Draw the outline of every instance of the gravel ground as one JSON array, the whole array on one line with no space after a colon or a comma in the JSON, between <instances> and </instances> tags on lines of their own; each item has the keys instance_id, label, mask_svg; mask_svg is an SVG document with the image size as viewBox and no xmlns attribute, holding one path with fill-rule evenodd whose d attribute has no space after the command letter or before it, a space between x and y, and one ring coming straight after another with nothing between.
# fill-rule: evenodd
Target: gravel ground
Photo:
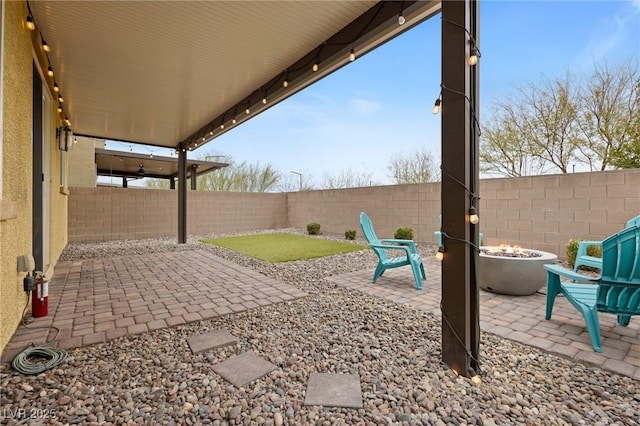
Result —
<instances>
[{"instance_id":1,"label":"gravel ground","mask_svg":"<svg viewBox=\"0 0 640 426\"><path fill-rule=\"evenodd\" d=\"M323 277L376 265L371 250L284 264L268 264L221 248L204 246L216 254L307 291L310 297L222 317L137 335L71 351L64 365L37 376L21 376L6 365L0 366L2 424L156 424L335 425L346 424L369 425L401 424L405 425L528 424L640 425L640 382L484 333L481 346L482 385L456 375L440 362L440 320L430 314L329 284ZM308 377L313 372L352 373L361 375L364 409L342 409L303 405ZM193 237L186 245L178 245L171 239L69 245L63 254L62 261L165 251L204 249ZM241 389L231 385L211 371L210 365L249 350L279 366L277 370ZM238 345L193 356L185 338L220 328L228 329L238 340ZM18 408L37 419L15 419ZM423 256L433 255L434 246L419 246Z\"/></svg>"}]
</instances>

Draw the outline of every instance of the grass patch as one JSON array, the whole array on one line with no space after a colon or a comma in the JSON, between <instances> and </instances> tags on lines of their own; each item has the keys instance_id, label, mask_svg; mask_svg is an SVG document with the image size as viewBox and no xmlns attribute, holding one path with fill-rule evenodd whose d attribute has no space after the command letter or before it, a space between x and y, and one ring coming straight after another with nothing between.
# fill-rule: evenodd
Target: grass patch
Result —
<instances>
[{"instance_id":1,"label":"grass patch","mask_svg":"<svg viewBox=\"0 0 640 426\"><path fill-rule=\"evenodd\" d=\"M365 245L314 238L291 234L275 233L269 234L263 234L207 239L200 240L202 242L220 246L246 255L251 257L270 262L283 262L322 257L342 253L351 252L370 248Z\"/></svg>"}]
</instances>

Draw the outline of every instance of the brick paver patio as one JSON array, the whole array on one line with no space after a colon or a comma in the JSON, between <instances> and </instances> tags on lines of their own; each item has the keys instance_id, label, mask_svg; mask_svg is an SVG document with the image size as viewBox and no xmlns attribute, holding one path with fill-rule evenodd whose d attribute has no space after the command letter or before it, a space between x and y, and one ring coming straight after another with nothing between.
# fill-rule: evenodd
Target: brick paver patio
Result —
<instances>
[{"instance_id":1,"label":"brick paver patio","mask_svg":"<svg viewBox=\"0 0 640 426\"><path fill-rule=\"evenodd\" d=\"M108 341L129 334L136 334L250 309L303 297L307 294L294 287L223 259L203 250L141 255L106 259L58 263L50 283L49 316L33 320L29 327L56 326L61 330L57 346L66 349ZM2 361L10 361L20 349L31 342L40 344L55 337L56 332L45 329L37 329L20 326L3 354ZM51 341L48 345L55 346Z\"/></svg>"},{"instance_id":2,"label":"brick paver patio","mask_svg":"<svg viewBox=\"0 0 640 426\"><path fill-rule=\"evenodd\" d=\"M552 318L548 321L544 319L546 295L537 293L530 296L510 296L494 294L480 290L480 325L482 331L488 332L570 358L594 364L602 368L640 380L640 318L632 318L630 325L626 327L618 326L614 315L600 314L600 324L602 339L602 353L597 353L593 351L583 318L564 298L558 297L555 303ZM422 290L416 290L412 274L410 268L400 268L387 271L375 284L371 283L373 269L360 271L329 277L328 280L339 285L440 315L441 287L441 264L433 258L426 258L424 264L427 277ZM546 294L546 286L539 291Z\"/></svg>"}]
</instances>

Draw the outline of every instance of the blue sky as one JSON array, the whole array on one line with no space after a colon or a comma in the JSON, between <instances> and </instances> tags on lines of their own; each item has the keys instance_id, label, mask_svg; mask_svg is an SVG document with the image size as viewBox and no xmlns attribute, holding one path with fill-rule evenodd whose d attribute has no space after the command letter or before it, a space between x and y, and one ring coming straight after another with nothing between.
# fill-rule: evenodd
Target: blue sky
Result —
<instances>
[{"instance_id":1,"label":"blue sky","mask_svg":"<svg viewBox=\"0 0 640 426\"><path fill-rule=\"evenodd\" d=\"M432 115L431 109L439 92L440 72L440 14L357 60L319 82L191 153L190 157L202 157L207 154L225 154L240 162L270 164L294 182L299 178L289 171L299 171L319 186L326 174L335 175L350 168L357 173L372 172L374 184L391 184L387 166L392 155L426 149L440 160L440 115ZM480 123L490 117L493 103L515 94L522 83L539 81L543 76L551 78L562 77L568 72L578 76L589 74L595 65L611 65L630 60L640 61L640 1L497 1L481 0L479 45L482 53L480 61ZM128 150L128 144L108 143L108 148Z\"/></svg>"}]
</instances>

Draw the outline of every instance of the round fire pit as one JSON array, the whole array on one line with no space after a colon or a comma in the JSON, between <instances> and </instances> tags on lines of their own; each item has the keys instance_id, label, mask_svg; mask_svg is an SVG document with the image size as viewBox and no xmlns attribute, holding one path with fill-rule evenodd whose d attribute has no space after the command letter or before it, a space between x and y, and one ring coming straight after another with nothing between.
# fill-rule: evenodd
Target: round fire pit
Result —
<instances>
[{"instance_id":1,"label":"round fire pit","mask_svg":"<svg viewBox=\"0 0 640 426\"><path fill-rule=\"evenodd\" d=\"M557 262L557 256L551 253L529 249L506 247L498 247L482 246L480 250L478 261L478 284L481 289L491 292L508 295L531 295L540 289L546 282L546 272L542 265L547 264L553 264Z\"/></svg>"}]
</instances>

